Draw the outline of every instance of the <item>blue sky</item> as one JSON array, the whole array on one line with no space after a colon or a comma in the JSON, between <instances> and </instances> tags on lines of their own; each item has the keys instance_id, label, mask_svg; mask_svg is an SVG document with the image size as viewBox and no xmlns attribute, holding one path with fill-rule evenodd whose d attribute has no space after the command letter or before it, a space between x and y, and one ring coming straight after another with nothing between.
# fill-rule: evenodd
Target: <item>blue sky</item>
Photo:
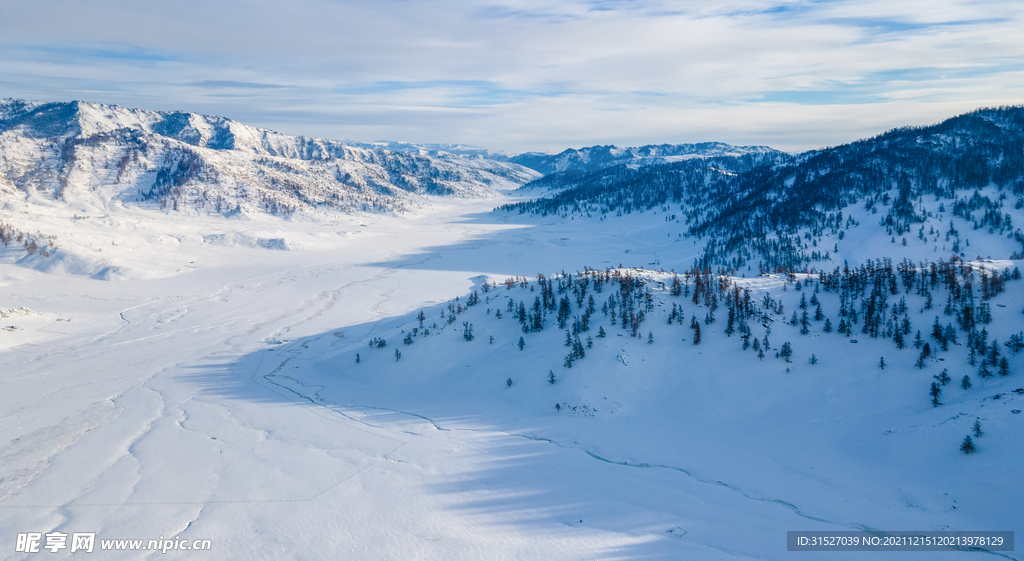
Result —
<instances>
[{"instance_id":1,"label":"blue sky","mask_svg":"<svg viewBox=\"0 0 1024 561\"><path fill-rule=\"evenodd\" d=\"M715 140L799 150L847 142L902 125L927 124L982 106L1024 103L1024 1L774 1L676 2L629 0L582 0L563 2L532 0L220 1L181 0L171 3L105 0L0 2L0 96L50 101L78 99L160 110L180 109L220 115L285 132L338 139L465 143L508 152L547 151L597 144L631 145Z\"/></svg>"}]
</instances>

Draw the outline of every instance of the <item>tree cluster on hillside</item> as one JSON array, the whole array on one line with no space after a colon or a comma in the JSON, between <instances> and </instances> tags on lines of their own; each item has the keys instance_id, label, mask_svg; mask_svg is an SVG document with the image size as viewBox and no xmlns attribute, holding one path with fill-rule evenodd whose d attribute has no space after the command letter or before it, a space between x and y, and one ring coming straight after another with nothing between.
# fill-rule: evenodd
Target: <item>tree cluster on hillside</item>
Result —
<instances>
[{"instance_id":1,"label":"tree cluster on hillside","mask_svg":"<svg viewBox=\"0 0 1024 561\"><path fill-rule=\"evenodd\" d=\"M38 253L44 257L50 257L49 251L55 246L52 238L38 233L33 235L16 229L5 223L0 222L0 241L5 247L9 247L11 243L16 243L22 245L25 251L30 255Z\"/></svg>"}]
</instances>

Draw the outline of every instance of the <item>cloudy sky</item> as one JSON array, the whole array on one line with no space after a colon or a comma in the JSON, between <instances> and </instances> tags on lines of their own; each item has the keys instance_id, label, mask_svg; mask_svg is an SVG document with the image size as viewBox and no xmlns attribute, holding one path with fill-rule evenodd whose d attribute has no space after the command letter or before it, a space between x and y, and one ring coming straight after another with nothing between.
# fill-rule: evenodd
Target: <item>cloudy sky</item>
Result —
<instances>
[{"instance_id":1,"label":"cloudy sky","mask_svg":"<svg viewBox=\"0 0 1024 561\"><path fill-rule=\"evenodd\" d=\"M927 124L982 106L1024 104L1024 2L979 0L664 1L656 0L287 0L179 0L172 2L140 2L136 0L0 0L0 96L50 101L84 100L161 110L179 109L219 115L285 132L338 139L465 143L508 152L547 151L598 144L634 145L715 140L799 150L847 142L906 124Z\"/></svg>"}]
</instances>

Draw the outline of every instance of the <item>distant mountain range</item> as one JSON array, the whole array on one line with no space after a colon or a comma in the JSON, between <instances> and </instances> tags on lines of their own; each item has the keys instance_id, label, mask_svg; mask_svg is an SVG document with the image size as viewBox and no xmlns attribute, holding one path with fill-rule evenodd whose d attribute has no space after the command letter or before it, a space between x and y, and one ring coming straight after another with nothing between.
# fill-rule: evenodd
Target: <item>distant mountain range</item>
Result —
<instances>
[{"instance_id":1,"label":"distant mountain range","mask_svg":"<svg viewBox=\"0 0 1024 561\"><path fill-rule=\"evenodd\" d=\"M402 210L410 193L470 197L493 195L498 190L513 189L547 174L592 172L620 165L637 167L708 158L733 158L750 155L760 158L786 158L784 153L762 146L739 147L721 143L646 146L627 148L603 146L566 150L553 156L534 152L511 156L467 145L396 142L342 142L302 136L292 136L242 124L226 118L186 112L160 112L83 102L47 103L0 99L0 195L73 202L92 207L102 207L113 202L177 210L224 213L263 212L288 215L297 211Z\"/></svg>"},{"instance_id":2,"label":"distant mountain range","mask_svg":"<svg viewBox=\"0 0 1024 561\"><path fill-rule=\"evenodd\" d=\"M703 142L705 143L672 145L666 144L624 148L609 145L567 150L555 155L551 155L533 152L512 156L510 161L535 170L543 174L593 172L619 165L648 165L669 163L695 159L722 157L738 157L747 155L762 156L784 156L784 153L766 146L735 146L718 142Z\"/></svg>"},{"instance_id":3,"label":"distant mountain range","mask_svg":"<svg viewBox=\"0 0 1024 561\"><path fill-rule=\"evenodd\" d=\"M541 174L511 162L461 155L455 152L399 150L397 145L353 145L311 137L291 136L238 123L229 119L186 112L159 112L82 102L40 103L7 99L0 101L0 194L70 201L101 207L111 202L216 212L266 212L280 214L333 208L344 211L402 209L408 194L489 196L497 190L515 188Z\"/></svg>"}]
</instances>

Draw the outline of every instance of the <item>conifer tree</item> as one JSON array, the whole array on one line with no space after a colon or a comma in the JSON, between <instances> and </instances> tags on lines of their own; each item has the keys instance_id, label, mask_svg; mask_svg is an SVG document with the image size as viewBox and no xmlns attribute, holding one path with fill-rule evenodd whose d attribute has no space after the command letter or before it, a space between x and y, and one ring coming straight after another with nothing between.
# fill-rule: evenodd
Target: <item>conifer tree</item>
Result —
<instances>
[{"instance_id":1,"label":"conifer tree","mask_svg":"<svg viewBox=\"0 0 1024 561\"><path fill-rule=\"evenodd\" d=\"M522 351L526 345L524 338L522 336L519 338L518 345L519 349Z\"/></svg>"},{"instance_id":2,"label":"conifer tree","mask_svg":"<svg viewBox=\"0 0 1024 561\"><path fill-rule=\"evenodd\" d=\"M648 344L652 344L654 343L653 332L651 331L649 331L649 335L647 341Z\"/></svg>"},{"instance_id":3,"label":"conifer tree","mask_svg":"<svg viewBox=\"0 0 1024 561\"><path fill-rule=\"evenodd\" d=\"M972 386L971 381L969 375L964 375L964 376L961 381L961 385L964 390L970 389Z\"/></svg>"},{"instance_id":4,"label":"conifer tree","mask_svg":"<svg viewBox=\"0 0 1024 561\"><path fill-rule=\"evenodd\" d=\"M884 358L885 357L881 357L878 365L880 369L884 370L885 369L886 365Z\"/></svg>"},{"instance_id":5,"label":"conifer tree","mask_svg":"<svg viewBox=\"0 0 1024 561\"><path fill-rule=\"evenodd\" d=\"M556 377L553 371L554 370L549 370L549 374L548 379L549 383L553 385L556 381Z\"/></svg>"},{"instance_id":6,"label":"conifer tree","mask_svg":"<svg viewBox=\"0 0 1024 561\"><path fill-rule=\"evenodd\" d=\"M602 326L599 326L598 336L599 338L603 338L606 337L606 333Z\"/></svg>"},{"instance_id":7,"label":"conifer tree","mask_svg":"<svg viewBox=\"0 0 1024 561\"><path fill-rule=\"evenodd\" d=\"M936 382L932 382L930 389L930 394L932 398L932 402L933 406L937 406L942 404L937 400L941 395L941 387Z\"/></svg>"},{"instance_id":8,"label":"conifer tree","mask_svg":"<svg viewBox=\"0 0 1024 561\"><path fill-rule=\"evenodd\" d=\"M789 342L784 342L781 349L779 353L780 357L784 359L787 363L791 362L792 355L793 353L791 345Z\"/></svg>"},{"instance_id":9,"label":"conifer tree","mask_svg":"<svg viewBox=\"0 0 1024 561\"><path fill-rule=\"evenodd\" d=\"M982 430L980 420L977 418L972 427L973 434L976 438L980 438L984 434Z\"/></svg>"},{"instance_id":10,"label":"conifer tree","mask_svg":"<svg viewBox=\"0 0 1024 561\"><path fill-rule=\"evenodd\" d=\"M976 448L970 436L968 434L963 441L959 449L965 454L970 454L975 452Z\"/></svg>"}]
</instances>

